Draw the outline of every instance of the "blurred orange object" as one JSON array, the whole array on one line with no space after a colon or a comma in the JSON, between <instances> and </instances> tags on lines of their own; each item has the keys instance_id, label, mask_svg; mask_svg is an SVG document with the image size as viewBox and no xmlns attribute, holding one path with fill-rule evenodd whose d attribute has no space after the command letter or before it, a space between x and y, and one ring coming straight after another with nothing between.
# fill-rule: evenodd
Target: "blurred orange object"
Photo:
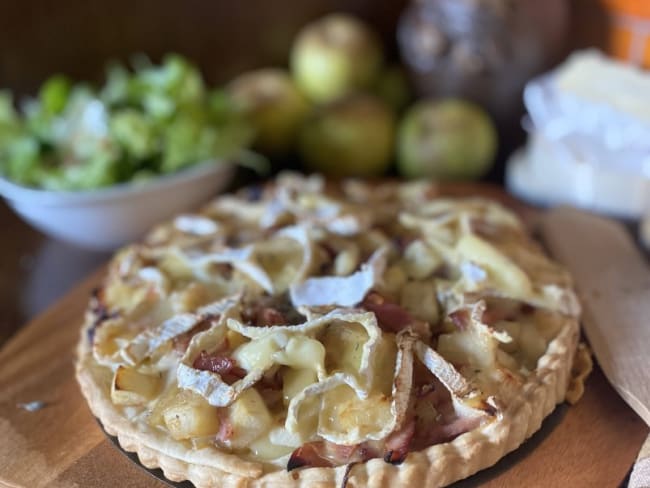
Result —
<instances>
[{"instance_id":1,"label":"blurred orange object","mask_svg":"<svg viewBox=\"0 0 650 488\"><path fill-rule=\"evenodd\" d=\"M650 68L650 0L602 0L611 14L611 26L609 42L609 50L610 54L638 65Z\"/></svg>"}]
</instances>

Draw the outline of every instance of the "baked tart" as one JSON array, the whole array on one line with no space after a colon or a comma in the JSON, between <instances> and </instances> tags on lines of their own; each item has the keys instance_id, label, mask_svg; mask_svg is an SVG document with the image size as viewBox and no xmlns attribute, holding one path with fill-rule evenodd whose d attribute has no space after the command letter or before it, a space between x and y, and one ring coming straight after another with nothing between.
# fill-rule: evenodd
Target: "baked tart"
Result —
<instances>
[{"instance_id":1,"label":"baked tart","mask_svg":"<svg viewBox=\"0 0 650 488\"><path fill-rule=\"evenodd\" d=\"M78 350L77 379L93 413L126 450L136 452L145 467L160 467L171 481L189 480L198 487L312 486L443 486L493 464L540 428L541 422L565 397L577 341L579 308L568 273L542 253L514 214L497 203L479 198L444 198L432 183L365 183L353 180L330 185L320 178L283 174L271 183L217 198L197 213L182 215L152 230L142 242L121 249L109 265L107 277L91 298Z\"/></svg>"}]
</instances>

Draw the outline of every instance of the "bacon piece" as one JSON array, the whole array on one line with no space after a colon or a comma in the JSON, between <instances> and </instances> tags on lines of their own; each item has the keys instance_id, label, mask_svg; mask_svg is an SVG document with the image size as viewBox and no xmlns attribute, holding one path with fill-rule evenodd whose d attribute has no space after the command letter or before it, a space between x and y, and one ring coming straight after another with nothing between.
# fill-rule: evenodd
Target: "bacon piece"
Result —
<instances>
[{"instance_id":1,"label":"bacon piece","mask_svg":"<svg viewBox=\"0 0 650 488\"><path fill-rule=\"evenodd\" d=\"M434 424L419 440L417 449L451 441L457 437L478 427L480 423L480 418L464 417L457 417L449 423L441 424Z\"/></svg>"},{"instance_id":2,"label":"bacon piece","mask_svg":"<svg viewBox=\"0 0 650 488\"><path fill-rule=\"evenodd\" d=\"M535 307L529 304L523 303L520 308L521 313L525 315L529 315L535 312Z\"/></svg>"},{"instance_id":3,"label":"bacon piece","mask_svg":"<svg viewBox=\"0 0 650 488\"><path fill-rule=\"evenodd\" d=\"M261 386L267 389L272 390L281 390L283 386L283 379L280 368L276 368L266 372L259 382Z\"/></svg>"},{"instance_id":4,"label":"bacon piece","mask_svg":"<svg viewBox=\"0 0 650 488\"><path fill-rule=\"evenodd\" d=\"M449 317L457 328L462 331L466 330L469 326L470 320L470 315L469 310L465 309L459 309L449 314Z\"/></svg>"},{"instance_id":5,"label":"bacon piece","mask_svg":"<svg viewBox=\"0 0 650 488\"><path fill-rule=\"evenodd\" d=\"M191 340L192 336L191 331L190 331L174 338L172 342L174 350L180 353L184 353L187 349Z\"/></svg>"},{"instance_id":6,"label":"bacon piece","mask_svg":"<svg viewBox=\"0 0 650 488\"><path fill-rule=\"evenodd\" d=\"M341 445L326 441L323 444L325 456L330 459L336 460L338 464L343 464L351 460L358 449L358 445Z\"/></svg>"},{"instance_id":7,"label":"bacon piece","mask_svg":"<svg viewBox=\"0 0 650 488\"><path fill-rule=\"evenodd\" d=\"M528 315L533 313L535 311L535 307L525 303L523 303L518 306L500 306L498 304L488 303L486 308L482 315L481 320L484 324L491 326L500 321L505 320L507 321L516 319L518 314Z\"/></svg>"},{"instance_id":8,"label":"bacon piece","mask_svg":"<svg viewBox=\"0 0 650 488\"><path fill-rule=\"evenodd\" d=\"M316 442L307 443L296 449L292 454L287 464L287 471L302 467L333 467L334 465L330 460L324 457L324 441Z\"/></svg>"},{"instance_id":9,"label":"bacon piece","mask_svg":"<svg viewBox=\"0 0 650 488\"><path fill-rule=\"evenodd\" d=\"M483 313L481 320L483 323L490 326L502 320L507 320L511 314L507 311L493 308L487 308Z\"/></svg>"},{"instance_id":10,"label":"bacon piece","mask_svg":"<svg viewBox=\"0 0 650 488\"><path fill-rule=\"evenodd\" d=\"M415 318L410 313L410 312L398 304L390 301L378 293L373 291L368 294L361 303L361 307L374 313L377 319L379 327L386 332L397 333L409 327L420 337L428 339L431 335L431 329L429 323Z\"/></svg>"},{"instance_id":11,"label":"bacon piece","mask_svg":"<svg viewBox=\"0 0 650 488\"><path fill-rule=\"evenodd\" d=\"M359 445L355 453L357 459L351 460L347 462L364 462L370 459L379 457L381 455L381 451L376 444L381 441L374 441L372 442L365 442Z\"/></svg>"},{"instance_id":12,"label":"bacon piece","mask_svg":"<svg viewBox=\"0 0 650 488\"><path fill-rule=\"evenodd\" d=\"M172 342L175 350L183 354L187 349L192 338L198 333L207 330L211 325L211 320L207 320L205 320L196 325L195 327L188 331L176 337L174 337ZM218 316L217 318L213 319L212 320L218 320Z\"/></svg>"},{"instance_id":13,"label":"bacon piece","mask_svg":"<svg viewBox=\"0 0 650 488\"><path fill-rule=\"evenodd\" d=\"M432 424L425 430L416 434L416 420L412 418L404 424L402 428L394 432L387 437L383 445L383 455L380 442L369 442L351 446L339 445L326 441L318 441L305 444L294 451L287 464L288 471L302 467L332 467L347 464L362 462L382 456L385 462L393 464L399 464L403 462L411 449L419 450L432 445L450 441L462 434L476 428L480 423L480 418L455 417L446 424Z\"/></svg>"},{"instance_id":14,"label":"bacon piece","mask_svg":"<svg viewBox=\"0 0 650 488\"><path fill-rule=\"evenodd\" d=\"M437 418L435 422L427 423L425 428L421 428L416 432L412 442L412 449L419 450L437 444L448 442L465 433L478 427L481 422L481 417L460 417L455 410L449 392L441 385L434 385L433 389L429 391L421 397L417 398L417 402L427 402L433 407L437 413Z\"/></svg>"},{"instance_id":15,"label":"bacon piece","mask_svg":"<svg viewBox=\"0 0 650 488\"><path fill-rule=\"evenodd\" d=\"M283 311L283 307L282 303L278 303L275 297L262 296L257 303L245 305L241 313L243 322L249 324L260 326L284 325L289 323L287 316Z\"/></svg>"},{"instance_id":16,"label":"bacon piece","mask_svg":"<svg viewBox=\"0 0 650 488\"><path fill-rule=\"evenodd\" d=\"M518 311L523 311L523 307L513 307L512 305L508 306L501 305L497 302L496 304L492 303L488 303L481 317L481 321L485 324L491 326L498 322L503 320L508 321L516 319Z\"/></svg>"},{"instance_id":17,"label":"bacon piece","mask_svg":"<svg viewBox=\"0 0 650 488\"><path fill-rule=\"evenodd\" d=\"M480 236L488 239L495 236L495 235L499 230L498 226L490 222L483 219L477 218L472 218L470 221L470 225L472 232Z\"/></svg>"},{"instance_id":18,"label":"bacon piece","mask_svg":"<svg viewBox=\"0 0 650 488\"><path fill-rule=\"evenodd\" d=\"M257 311L255 323L258 326L263 326L282 325L287 323L286 319L283 313L275 308L271 307L264 307Z\"/></svg>"},{"instance_id":19,"label":"bacon piece","mask_svg":"<svg viewBox=\"0 0 650 488\"><path fill-rule=\"evenodd\" d=\"M385 447L385 452L383 457L385 462L393 464L399 464L404 461L409 451L410 446L415 434L415 428L416 424L413 419L405 424L402 428L390 434L386 440Z\"/></svg>"},{"instance_id":20,"label":"bacon piece","mask_svg":"<svg viewBox=\"0 0 650 488\"><path fill-rule=\"evenodd\" d=\"M327 261L329 262L334 261L337 255L337 250L326 242L321 242L320 244L319 242L319 247L326 253L328 258Z\"/></svg>"},{"instance_id":21,"label":"bacon piece","mask_svg":"<svg viewBox=\"0 0 650 488\"><path fill-rule=\"evenodd\" d=\"M405 309L396 303L388 301L383 296L376 292L371 291L364 299L361 303L361 307L374 313L377 319L379 327L386 332L391 332L396 333L404 329L415 322L414 317Z\"/></svg>"},{"instance_id":22,"label":"bacon piece","mask_svg":"<svg viewBox=\"0 0 650 488\"><path fill-rule=\"evenodd\" d=\"M379 457L380 452L368 443L353 445L341 445L326 441L318 441L305 444L293 452L287 465L287 471L301 467L331 467L351 463L364 462L373 458Z\"/></svg>"},{"instance_id":23,"label":"bacon piece","mask_svg":"<svg viewBox=\"0 0 650 488\"><path fill-rule=\"evenodd\" d=\"M429 394L435 390L436 386L435 384L431 383L425 383L423 384L418 386L415 390L415 394L416 398L427 398Z\"/></svg>"},{"instance_id":24,"label":"bacon piece","mask_svg":"<svg viewBox=\"0 0 650 488\"><path fill-rule=\"evenodd\" d=\"M205 351L201 351L199 355L194 361L192 366L196 369L210 371L218 374L228 383L229 380L235 381L246 376L246 372L243 368L239 367L234 359L224 355L218 354L209 354Z\"/></svg>"},{"instance_id":25,"label":"bacon piece","mask_svg":"<svg viewBox=\"0 0 650 488\"><path fill-rule=\"evenodd\" d=\"M441 384L436 384L432 383L427 385L422 385L419 395L417 393L418 401L429 402L432 406L437 408L445 404L451 405L451 401L449 393Z\"/></svg>"}]
</instances>

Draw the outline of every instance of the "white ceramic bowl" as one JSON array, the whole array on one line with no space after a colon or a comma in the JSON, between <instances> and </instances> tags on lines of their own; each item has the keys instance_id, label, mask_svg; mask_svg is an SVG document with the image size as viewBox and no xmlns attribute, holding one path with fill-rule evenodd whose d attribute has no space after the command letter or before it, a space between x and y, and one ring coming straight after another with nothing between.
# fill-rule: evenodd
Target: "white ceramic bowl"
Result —
<instances>
[{"instance_id":1,"label":"white ceramic bowl","mask_svg":"<svg viewBox=\"0 0 650 488\"><path fill-rule=\"evenodd\" d=\"M0 177L0 193L17 213L39 230L52 237L83 247L98 250L112 250L121 245L139 238L156 223L177 213L196 208L225 187L231 180L234 170L232 163L202 163L175 174L162 176L149 182L138 184L127 183L93 191L63 192L26 188Z\"/></svg>"}]
</instances>

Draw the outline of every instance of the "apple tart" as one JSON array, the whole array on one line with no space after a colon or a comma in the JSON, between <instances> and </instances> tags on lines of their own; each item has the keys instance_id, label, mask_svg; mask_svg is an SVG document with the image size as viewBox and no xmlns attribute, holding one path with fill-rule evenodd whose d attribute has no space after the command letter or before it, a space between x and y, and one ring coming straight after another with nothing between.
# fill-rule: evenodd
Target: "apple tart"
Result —
<instances>
[{"instance_id":1,"label":"apple tart","mask_svg":"<svg viewBox=\"0 0 650 488\"><path fill-rule=\"evenodd\" d=\"M171 481L189 480L198 487L311 486L443 486L491 465L531 436L566 394L578 336L579 307L567 272L543 254L514 214L496 202L478 198L444 198L432 183L368 183L352 180L330 185L320 178L283 174L271 183L217 198L195 214L182 215L153 229L142 242L121 249L110 263L106 278L91 298L78 350L77 379L92 411L127 451L135 451L146 467L160 467Z\"/></svg>"}]
</instances>

